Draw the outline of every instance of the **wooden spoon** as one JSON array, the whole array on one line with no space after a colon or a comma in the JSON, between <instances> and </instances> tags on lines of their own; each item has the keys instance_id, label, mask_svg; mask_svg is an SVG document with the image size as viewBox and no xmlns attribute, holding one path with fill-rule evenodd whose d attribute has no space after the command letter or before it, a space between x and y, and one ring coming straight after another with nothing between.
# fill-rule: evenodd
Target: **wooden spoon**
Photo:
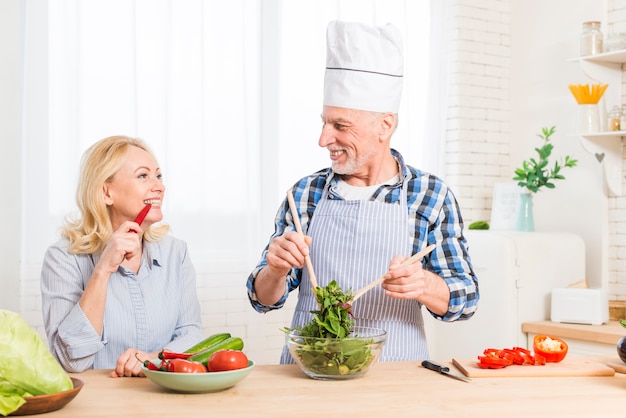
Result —
<instances>
[{"instance_id":1,"label":"wooden spoon","mask_svg":"<svg viewBox=\"0 0 626 418\"><path fill-rule=\"evenodd\" d=\"M435 244L431 244L425 248L404 261L399 265L404 266L409 265L422 259L426 255L430 253L436 246ZM384 275L379 278L373 282L367 285L355 292L352 302L353 303L367 292L384 281Z\"/></svg>"},{"instance_id":2,"label":"wooden spoon","mask_svg":"<svg viewBox=\"0 0 626 418\"><path fill-rule=\"evenodd\" d=\"M300 236L304 237L301 226L298 212L296 207L294 197L290 188L287 192L287 196L291 213L293 218L296 229ZM311 285L314 291L318 286L312 263L309 255L307 254L305 257L306 266L309 273Z\"/></svg>"}]
</instances>

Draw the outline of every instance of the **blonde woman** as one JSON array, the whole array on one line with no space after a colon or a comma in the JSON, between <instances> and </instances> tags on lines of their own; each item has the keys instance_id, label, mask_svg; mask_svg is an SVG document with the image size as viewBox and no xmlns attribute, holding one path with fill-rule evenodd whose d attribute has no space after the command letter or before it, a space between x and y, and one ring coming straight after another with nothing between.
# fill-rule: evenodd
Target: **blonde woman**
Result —
<instances>
[{"instance_id":1,"label":"blonde woman","mask_svg":"<svg viewBox=\"0 0 626 418\"><path fill-rule=\"evenodd\" d=\"M44 322L51 351L68 372L79 372L89 369L113 369L111 376L142 376L140 362L155 357L162 348L182 351L203 339L200 307L196 291L195 269L190 259L186 243L168 234L168 226L159 222L163 220L162 207L165 190L161 172L154 156L142 140L121 136L113 136L101 140L90 147L83 156L76 200L81 217L66 221L60 240L48 248L45 254L41 276L42 303ZM134 219L148 203L152 206L141 224L134 223Z\"/></svg>"}]
</instances>

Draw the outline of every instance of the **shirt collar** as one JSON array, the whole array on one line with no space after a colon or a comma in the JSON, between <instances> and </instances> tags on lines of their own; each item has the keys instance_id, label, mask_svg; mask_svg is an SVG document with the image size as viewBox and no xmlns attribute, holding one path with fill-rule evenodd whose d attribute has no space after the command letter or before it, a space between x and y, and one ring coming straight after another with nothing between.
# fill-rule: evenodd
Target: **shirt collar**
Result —
<instances>
[{"instance_id":1,"label":"shirt collar","mask_svg":"<svg viewBox=\"0 0 626 418\"><path fill-rule=\"evenodd\" d=\"M162 261L164 258L161 253L161 248L154 243L144 241L144 252L143 257L146 262L147 266L151 269L153 265L162 267Z\"/></svg>"},{"instance_id":2,"label":"shirt collar","mask_svg":"<svg viewBox=\"0 0 626 418\"><path fill-rule=\"evenodd\" d=\"M400 183L393 186L396 187L400 185L405 179L409 179L411 176L410 170L406 165L402 156L399 152L392 148L391 147L390 151L392 155L397 162L401 173L400 179L401 179ZM335 186L339 180L339 175L334 172L331 167L329 170L329 175L326 181L326 184L331 184L331 186Z\"/></svg>"}]
</instances>

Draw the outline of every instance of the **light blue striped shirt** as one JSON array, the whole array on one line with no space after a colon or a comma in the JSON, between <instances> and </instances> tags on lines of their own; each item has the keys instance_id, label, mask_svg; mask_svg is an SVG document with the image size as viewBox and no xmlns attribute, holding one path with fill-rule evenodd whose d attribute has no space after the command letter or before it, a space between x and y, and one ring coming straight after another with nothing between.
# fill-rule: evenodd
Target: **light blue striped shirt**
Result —
<instances>
[{"instance_id":1,"label":"light blue striped shirt","mask_svg":"<svg viewBox=\"0 0 626 418\"><path fill-rule=\"evenodd\" d=\"M78 303L89 280L100 255L69 254L69 240L63 238L47 249L44 259L41 276L42 308L45 327L51 352L68 372L80 372L90 368L101 369L115 368L117 358L125 349L132 348L147 352L158 351L165 348L181 352L203 339L200 304L197 295L195 269L190 259L186 243L171 236L167 236L156 243L145 242L141 266L137 274L121 266L109 279L104 318L103 332L101 337L88 320Z\"/></svg>"}]
</instances>

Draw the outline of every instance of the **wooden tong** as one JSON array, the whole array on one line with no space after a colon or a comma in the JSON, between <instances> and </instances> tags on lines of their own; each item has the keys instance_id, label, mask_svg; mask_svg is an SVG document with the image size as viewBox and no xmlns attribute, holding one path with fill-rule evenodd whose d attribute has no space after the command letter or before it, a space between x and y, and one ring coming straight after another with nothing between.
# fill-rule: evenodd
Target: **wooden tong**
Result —
<instances>
[{"instance_id":1,"label":"wooden tong","mask_svg":"<svg viewBox=\"0 0 626 418\"><path fill-rule=\"evenodd\" d=\"M409 265L422 259L426 255L430 253L436 246L435 244L431 244L425 248L404 261L399 265L404 266ZM371 283L367 285L355 292L352 302L353 303L367 292L384 281L384 275L379 278Z\"/></svg>"},{"instance_id":2,"label":"wooden tong","mask_svg":"<svg viewBox=\"0 0 626 418\"><path fill-rule=\"evenodd\" d=\"M304 236L301 226L298 212L295 203L292 191L290 188L287 192L287 196L291 213L295 224L296 230L303 238ZM309 255L307 254L305 258L306 265L309 273L311 285L314 291L318 286L312 263Z\"/></svg>"}]
</instances>

